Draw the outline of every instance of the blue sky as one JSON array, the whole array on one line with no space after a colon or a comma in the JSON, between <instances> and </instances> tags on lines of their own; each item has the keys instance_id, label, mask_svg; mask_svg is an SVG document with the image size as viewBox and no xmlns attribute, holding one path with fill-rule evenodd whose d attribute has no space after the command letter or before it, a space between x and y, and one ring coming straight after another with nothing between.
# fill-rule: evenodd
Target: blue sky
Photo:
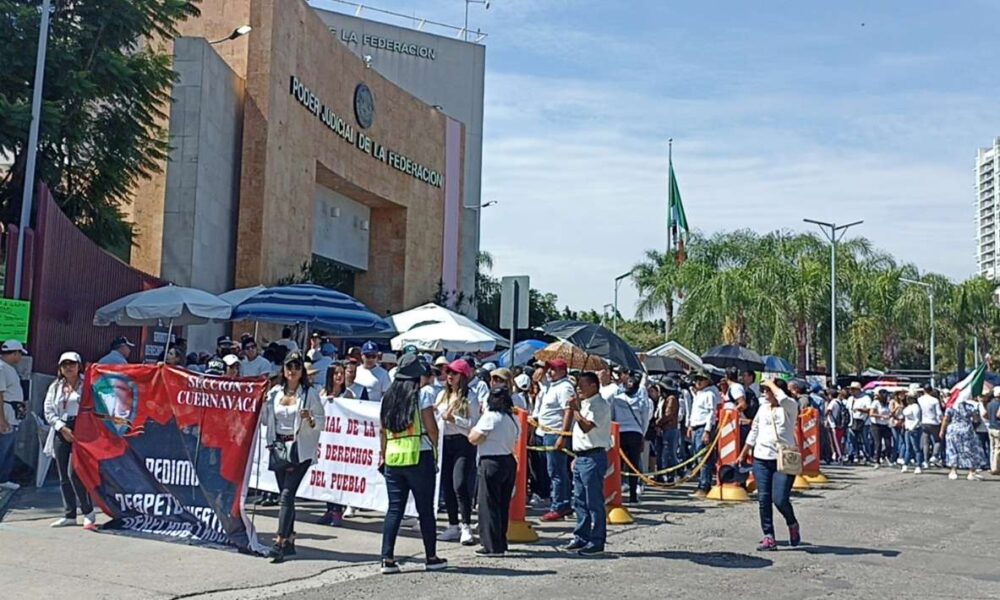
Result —
<instances>
[{"instance_id":1,"label":"blue sky","mask_svg":"<svg viewBox=\"0 0 1000 600\"><path fill-rule=\"evenodd\" d=\"M802 217L841 222L866 220L856 231L902 260L959 280L974 272L974 161L976 150L1000 134L1000 86L996 73L1000 3L987 1L691 1L492 0L489 12L472 5L469 24L488 33L483 198L500 202L483 213L483 247L494 255L496 274L528 274L535 287L558 294L561 305L598 309L612 300L613 277L628 270L648 248L664 248L667 138L674 138L674 162L690 225L707 233L736 228L806 230ZM369 5L461 25L465 4L460 0L370 0ZM623 313L632 314L637 294L625 284L620 301Z\"/></svg>"}]
</instances>

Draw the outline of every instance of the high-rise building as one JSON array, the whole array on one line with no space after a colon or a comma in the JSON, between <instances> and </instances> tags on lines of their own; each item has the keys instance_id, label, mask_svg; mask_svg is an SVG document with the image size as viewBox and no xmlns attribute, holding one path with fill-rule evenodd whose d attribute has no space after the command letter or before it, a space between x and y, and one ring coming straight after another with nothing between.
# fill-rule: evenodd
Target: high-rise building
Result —
<instances>
[{"instance_id":1,"label":"high-rise building","mask_svg":"<svg viewBox=\"0 0 1000 600\"><path fill-rule=\"evenodd\" d=\"M976 193L977 273L993 281L1000 279L1000 262L998 262L998 241L1000 241L1000 229L997 224L1000 219L1000 186L997 182L997 178L1000 173L1000 136L994 139L992 147L980 148L977 155L976 166Z\"/></svg>"}]
</instances>

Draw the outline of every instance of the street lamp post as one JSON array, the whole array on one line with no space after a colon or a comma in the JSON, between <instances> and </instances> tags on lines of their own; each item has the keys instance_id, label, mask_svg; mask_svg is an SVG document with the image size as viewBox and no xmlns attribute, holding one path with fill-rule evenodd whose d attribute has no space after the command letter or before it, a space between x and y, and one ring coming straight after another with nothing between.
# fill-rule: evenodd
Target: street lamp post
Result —
<instances>
[{"instance_id":1,"label":"street lamp post","mask_svg":"<svg viewBox=\"0 0 1000 600\"><path fill-rule=\"evenodd\" d=\"M934 301L933 286L928 283L916 280L905 278L900 278L900 281L910 284L921 286L925 288L927 292L929 300L930 318L930 379L931 387L936 387L935 382L936 377L935 352L935 322Z\"/></svg>"},{"instance_id":2,"label":"street lamp post","mask_svg":"<svg viewBox=\"0 0 1000 600\"><path fill-rule=\"evenodd\" d=\"M468 42L468 34L469 8L470 4L478 4L483 5L485 10L489 10L490 6L490 0L465 0L465 19L463 31L463 39Z\"/></svg>"},{"instance_id":3,"label":"street lamp post","mask_svg":"<svg viewBox=\"0 0 1000 600\"><path fill-rule=\"evenodd\" d=\"M819 226L824 235L831 242L831 343L830 372L832 385L836 388L836 252L838 244L850 227L862 224L863 220L857 221L842 225L809 219L803 219L804 222L811 223Z\"/></svg>"},{"instance_id":4,"label":"street lamp post","mask_svg":"<svg viewBox=\"0 0 1000 600\"><path fill-rule=\"evenodd\" d=\"M618 331L618 293L620 282L632 275L634 269L628 272L618 276L614 280L614 302L613 307L614 311L613 318L613 331L616 335Z\"/></svg>"},{"instance_id":5,"label":"street lamp post","mask_svg":"<svg viewBox=\"0 0 1000 600\"><path fill-rule=\"evenodd\" d=\"M31 119L29 127L29 136L26 149L26 163L15 260L14 299L21 299L24 254L24 242L30 222L34 189L34 182L36 166L43 84L44 84L44 69L47 47L51 0L43 0L41 8L40 23L32 97Z\"/></svg>"}]
</instances>

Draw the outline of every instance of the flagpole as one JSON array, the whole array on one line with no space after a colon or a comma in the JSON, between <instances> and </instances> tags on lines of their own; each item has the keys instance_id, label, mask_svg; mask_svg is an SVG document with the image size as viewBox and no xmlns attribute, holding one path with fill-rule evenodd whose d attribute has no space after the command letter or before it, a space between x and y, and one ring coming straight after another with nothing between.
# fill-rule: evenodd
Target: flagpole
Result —
<instances>
[{"instance_id":1,"label":"flagpole","mask_svg":"<svg viewBox=\"0 0 1000 600\"><path fill-rule=\"evenodd\" d=\"M673 183L672 154L672 138L668 138L668 191L667 224L667 244L665 256L665 260L670 260L670 253L673 244L672 235L672 231L673 207L670 200ZM669 342L669 328L668 315L665 314L664 325L664 332L665 340ZM673 292L671 289L671 294L669 300L672 309L673 301Z\"/></svg>"}]
</instances>

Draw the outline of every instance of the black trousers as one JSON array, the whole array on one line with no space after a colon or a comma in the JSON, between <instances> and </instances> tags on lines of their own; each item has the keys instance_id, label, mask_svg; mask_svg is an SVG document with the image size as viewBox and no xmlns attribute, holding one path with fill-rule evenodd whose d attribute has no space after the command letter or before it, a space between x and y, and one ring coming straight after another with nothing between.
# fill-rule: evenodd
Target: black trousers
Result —
<instances>
[{"instance_id":1,"label":"black trousers","mask_svg":"<svg viewBox=\"0 0 1000 600\"><path fill-rule=\"evenodd\" d=\"M643 434L638 432L622 432L620 435L621 450L628 459L637 469L642 470L641 459L644 440ZM637 489L639 478L634 476L627 477L629 496L629 502L638 502ZM623 474L633 472L622 460L622 470Z\"/></svg>"},{"instance_id":2,"label":"black trousers","mask_svg":"<svg viewBox=\"0 0 1000 600\"><path fill-rule=\"evenodd\" d=\"M280 492L279 501L278 529L277 536L283 538L289 538L293 532L296 513L295 498L299 485L312 463L307 460L293 467L275 471L275 475Z\"/></svg>"},{"instance_id":3,"label":"black trousers","mask_svg":"<svg viewBox=\"0 0 1000 600\"><path fill-rule=\"evenodd\" d=\"M529 451L528 455L529 463L529 489L531 494L536 494L541 498L547 500L551 497L551 482L548 474L546 456L544 452L534 451ZM544 441L541 435L535 434L532 438L530 442L532 446L544 446Z\"/></svg>"},{"instance_id":4,"label":"black trousers","mask_svg":"<svg viewBox=\"0 0 1000 600\"><path fill-rule=\"evenodd\" d=\"M481 457L478 470L479 537L483 548L489 553L502 553L507 551L507 537L510 505L515 483L517 466L513 455Z\"/></svg>"},{"instance_id":5,"label":"black trousers","mask_svg":"<svg viewBox=\"0 0 1000 600\"><path fill-rule=\"evenodd\" d=\"M64 439L60 433L56 431L54 439L54 452L64 509L64 517L71 519L76 519L78 507L82 514L87 515L93 511L92 501L86 489L73 469L71 464L72 444ZM76 421L70 420L67 424L71 431Z\"/></svg>"},{"instance_id":6,"label":"black trousers","mask_svg":"<svg viewBox=\"0 0 1000 600\"><path fill-rule=\"evenodd\" d=\"M471 525L472 501L472 484L476 471L476 448L468 440L466 436L458 434L445 436L443 444L441 485L443 489L446 508L450 525L458 525L460 515L462 524Z\"/></svg>"},{"instance_id":7,"label":"black trousers","mask_svg":"<svg viewBox=\"0 0 1000 600\"><path fill-rule=\"evenodd\" d=\"M875 463L879 463L883 458L892 460L892 436L890 426L882 424L872 424L872 434L874 446Z\"/></svg>"}]
</instances>

